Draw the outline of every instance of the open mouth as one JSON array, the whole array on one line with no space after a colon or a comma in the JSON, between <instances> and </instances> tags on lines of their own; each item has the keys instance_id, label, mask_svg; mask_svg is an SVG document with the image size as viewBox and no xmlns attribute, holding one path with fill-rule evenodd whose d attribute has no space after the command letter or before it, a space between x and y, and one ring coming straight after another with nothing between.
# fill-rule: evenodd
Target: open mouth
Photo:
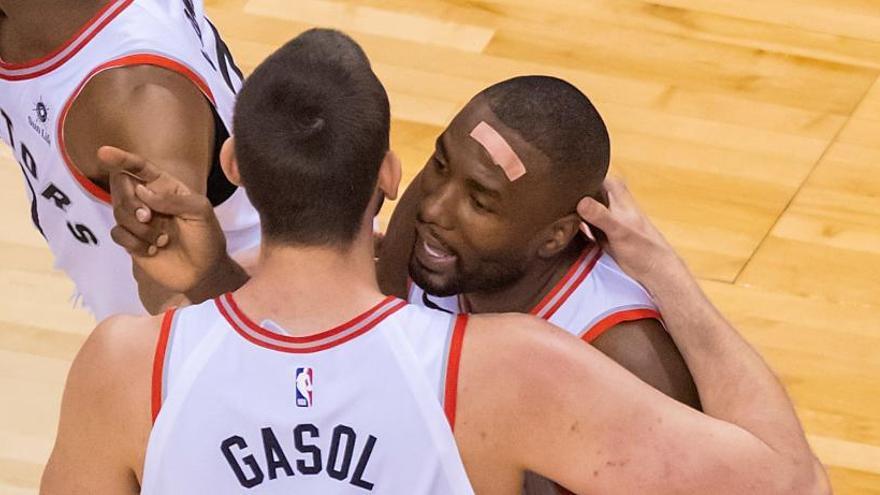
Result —
<instances>
[{"instance_id":1,"label":"open mouth","mask_svg":"<svg viewBox=\"0 0 880 495\"><path fill-rule=\"evenodd\" d=\"M444 271L452 266L457 261L457 256L451 249L425 229L420 228L414 248L414 255L422 266L431 271Z\"/></svg>"}]
</instances>

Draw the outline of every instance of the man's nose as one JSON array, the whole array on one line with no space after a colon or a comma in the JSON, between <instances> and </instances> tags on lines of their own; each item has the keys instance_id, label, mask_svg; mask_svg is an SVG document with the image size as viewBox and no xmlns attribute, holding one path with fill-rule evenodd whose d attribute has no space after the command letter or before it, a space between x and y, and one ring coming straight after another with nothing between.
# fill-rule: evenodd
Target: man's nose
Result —
<instances>
[{"instance_id":1,"label":"man's nose","mask_svg":"<svg viewBox=\"0 0 880 495\"><path fill-rule=\"evenodd\" d=\"M451 184L446 183L424 196L419 209L419 218L422 222L434 225L440 228L447 230L451 228L451 214L453 210L455 202L455 192Z\"/></svg>"}]
</instances>

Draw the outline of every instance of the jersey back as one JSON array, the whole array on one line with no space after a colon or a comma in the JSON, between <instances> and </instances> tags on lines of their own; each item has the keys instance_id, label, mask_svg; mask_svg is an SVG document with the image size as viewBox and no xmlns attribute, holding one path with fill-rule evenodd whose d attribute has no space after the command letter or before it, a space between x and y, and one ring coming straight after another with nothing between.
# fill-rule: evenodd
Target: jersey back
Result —
<instances>
[{"instance_id":1,"label":"jersey back","mask_svg":"<svg viewBox=\"0 0 880 495\"><path fill-rule=\"evenodd\" d=\"M12 64L0 61L0 138L10 146L21 168L31 206L30 213L35 226L47 241L54 255L56 267L66 272L73 281L86 307L100 319L114 313L143 313L129 256L111 240L110 230L115 224L108 194L82 174L70 161L64 145L65 118L73 102L88 82L102 72L137 65L150 65L174 72L190 80L205 96L226 129L230 129L235 95L241 84L241 76L222 40L204 15L201 0L112 0L64 45L47 57L24 64ZM259 220L243 190L238 189L214 208L226 234L230 254L258 246L260 237Z\"/></svg>"},{"instance_id":2,"label":"jersey back","mask_svg":"<svg viewBox=\"0 0 880 495\"><path fill-rule=\"evenodd\" d=\"M155 422L148 442L142 491L145 495L195 493L228 494L251 493L262 494L319 493L323 495L367 493L398 494L472 494L443 405L447 357L457 318L410 305L391 297L346 324L308 337L293 337L271 322L254 323L238 308L231 294L215 300L166 314L157 350L153 399Z\"/></svg>"}]
</instances>

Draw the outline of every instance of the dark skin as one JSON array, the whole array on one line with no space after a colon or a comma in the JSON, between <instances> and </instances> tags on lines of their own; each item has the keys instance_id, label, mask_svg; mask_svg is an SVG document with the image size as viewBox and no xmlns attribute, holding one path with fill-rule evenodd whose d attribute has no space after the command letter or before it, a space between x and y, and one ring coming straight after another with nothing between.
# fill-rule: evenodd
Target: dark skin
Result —
<instances>
[{"instance_id":1,"label":"dark skin","mask_svg":"<svg viewBox=\"0 0 880 495\"><path fill-rule=\"evenodd\" d=\"M108 170L96 156L100 146L109 145L124 148L148 159L160 169L177 178L192 191L204 193L213 158L214 140L214 118L209 101L190 80L171 71L154 66L136 65L106 71L95 76L84 88L71 107L63 130L68 154L76 167L93 182L109 192L114 170ZM108 1L38 0L17 1L0 0L0 55L6 62L24 62L45 56L64 43L105 5ZM159 284L142 271L135 268L141 299L148 311L155 313L182 300L182 295ZM141 204L125 200L134 195L113 194L113 208L133 211ZM135 232L145 236L150 234L144 229ZM153 243L164 244L164 239L153 239ZM55 12L59 15L46 16L45 12ZM120 182L120 188L128 183Z\"/></svg>"},{"instance_id":2,"label":"dark skin","mask_svg":"<svg viewBox=\"0 0 880 495\"><path fill-rule=\"evenodd\" d=\"M0 58L9 63L22 63L40 58L51 52L66 41L103 6L107 4L108 0L0 0ZM63 12L64 15L46 15L47 12Z\"/></svg>"},{"instance_id":3,"label":"dark skin","mask_svg":"<svg viewBox=\"0 0 880 495\"><path fill-rule=\"evenodd\" d=\"M510 312L528 313L556 285L588 243L579 233L580 220L574 209L582 192L562 193L546 157L498 120L478 97L461 112L438 139L435 153L404 194L394 212L379 256L378 273L380 285L385 292L405 297L407 274L426 285L429 294L439 287L441 295L460 292L473 313ZM596 348L663 393L695 408L700 408L699 397L687 367L670 336L655 319L620 322L592 342ZM527 174L512 183L478 142L469 137L469 133L481 121L487 122L503 136L526 165ZM480 271L495 270L497 265L521 266L521 274L514 280L492 288L491 281L480 280ZM448 255L437 261L428 254L439 251Z\"/></svg>"}]
</instances>

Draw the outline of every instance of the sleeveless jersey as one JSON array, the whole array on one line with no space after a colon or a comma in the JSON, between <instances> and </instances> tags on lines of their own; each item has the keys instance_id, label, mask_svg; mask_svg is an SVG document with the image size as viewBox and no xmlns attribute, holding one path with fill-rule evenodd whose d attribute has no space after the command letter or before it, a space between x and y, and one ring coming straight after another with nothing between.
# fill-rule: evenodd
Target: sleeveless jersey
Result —
<instances>
[{"instance_id":1,"label":"sleeveless jersey","mask_svg":"<svg viewBox=\"0 0 880 495\"><path fill-rule=\"evenodd\" d=\"M334 329L304 337L293 337L272 322L255 323L238 308L231 293L212 301L166 313L154 361L153 388L154 425L148 442L141 494L147 495L208 493L215 495L248 493L261 494L431 494L444 495L473 494L450 427L454 420L457 368L466 319L410 305L391 296L356 318Z\"/></svg>"},{"instance_id":2,"label":"sleeveless jersey","mask_svg":"<svg viewBox=\"0 0 880 495\"><path fill-rule=\"evenodd\" d=\"M559 282L530 313L543 319L587 342L592 342L607 330L622 322L651 318L660 320L660 314L648 293L639 283L624 273L609 254L594 246L584 251ZM411 282L408 297L411 303L455 314L468 311L465 301L458 296L438 297L429 295L421 288ZM571 493L562 487L532 473L526 473L523 494L528 495L566 495Z\"/></svg>"},{"instance_id":3,"label":"sleeveless jersey","mask_svg":"<svg viewBox=\"0 0 880 495\"><path fill-rule=\"evenodd\" d=\"M55 257L55 267L66 272L75 283L85 305L100 319L114 313L143 313L129 255L110 238L110 230L115 224L108 194L83 175L71 162L65 150L63 129L66 115L73 101L92 78L103 71L136 65L151 65L175 72L189 79L212 104L216 116L229 130L236 91L241 86L241 76L217 31L204 16L201 0L112 0L63 46L42 59L23 64L12 64L0 61L0 138L11 147L23 173L34 225L46 239ZM214 208L227 237L229 251L233 253L259 245L259 218L241 188Z\"/></svg>"}]
</instances>

